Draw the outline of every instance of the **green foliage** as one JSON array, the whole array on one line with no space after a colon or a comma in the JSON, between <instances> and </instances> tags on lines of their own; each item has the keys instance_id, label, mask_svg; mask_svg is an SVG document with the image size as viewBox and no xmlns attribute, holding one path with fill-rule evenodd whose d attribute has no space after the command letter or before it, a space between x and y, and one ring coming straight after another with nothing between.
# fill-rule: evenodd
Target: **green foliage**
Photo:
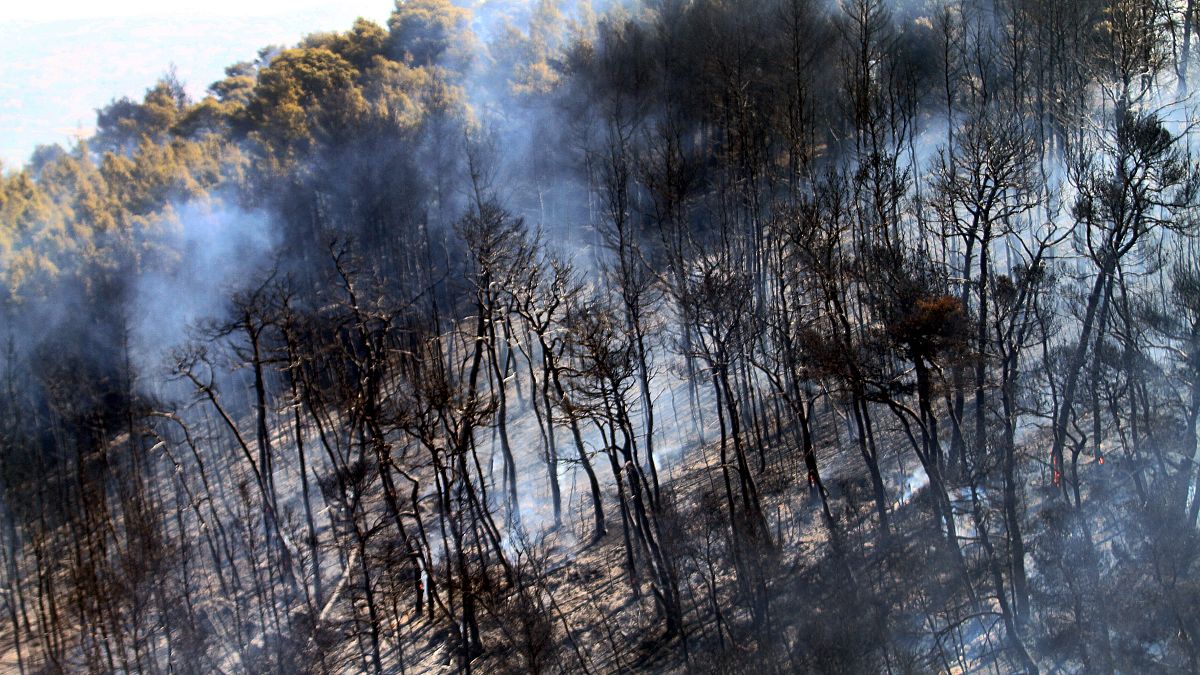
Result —
<instances>
[{"instance_id":1,"label":"green foliage","mask_svg":"<svg viewBox=\"0 0 1200 675\"><path fill-rule=\"evenodd\" d=\"M256 81L256 70L253 64L246 62L241 62L226 68L226 77L210 86L209 91L219 102L243 108L251 99Z\"/></svg>"},{"instance_id":2,"label":"green foliage","mask_svg":"<svg viewBox=\"0 0 1200 675\"><path fill-rule=\"evenodd\" d=\"M58 279L137 264L176 223L176 206L227 191L249 202L268 201L281 186L294 185L320 167L319 159L354 148L386 149L390 156L377 167L343 165L346 174L360 172L364 194L345 198L350 210L374 221L399 211L381 205L389 193L414 189L405 149L417 146L430 119L465 125L472 118L463 88L456 83L476 47L468 25L470 13L444 0L398 3L387 28L360 18L348 31L311 34L293 49L264 48L256 61L233 64L202 100L193 103L172 73L162 77L139 100L120 98L97 111L97 134L69 152L57 146L39 147L26 170L0 177L0 276L13 297L45 294Z\"/></svg>"},{"instance_id":3,"label":"green foliage","mask_svg":"<svg viewBox=\"0 0 1200 675\"><path fill-rule=\"evenodd\" d=\"M118 100L97 111L97 131L94 142L98 149L119 152L129 152L145 137L159 143L164 140L189 102L182 85L173 75L167 75L147 91L142 102L138 103L126 97Z\"/></svg>"},{"instance_id":4,"label":"green foliage","mask_svg":"<svg viewBox=\"0 0 1200 675\"><path fill-rule=\"evenodd\" d=\"M163 230L163 221L172 218L173 204L202 199L226 185L236 185L241 181L246 159L236 145L212 133L194 141L176 137L162 130L173 104L153 93L146 98L159 100L161 114L151 128L160 130L154 136L138 131L135 146L104 151L97 162L90 143L82 142L71 152L39 152L38 162L27 170L0 179L0 279L13 298L37 297L51 293L60 276L85 277L97 270L113 270L137 263L146 252L160 246L157 241Z\"/></svg>"},{"instance_id":5,"label":"green foliage","mask_svg":"<svg viewBox=\"0 0 1200 675\"><path fill-rule=\"evenodd\" d=\"M359 71L365 71L377 56L383 55L388 48L389 36L387 30L372 21L358 18L351 30L346 32L318 33L310 35L301 42L300 48L324 48L344 58Z\"/></svg>"},{"instance_id":6,"label":"green foliage","mask_svg":"<svg viewBox=\"0 0 1200 675\"><path fill-rule=\"evenodd\" d=\"M498 71L505 74L508 80L510 92L520 97L544 95L554 90L562 82L562 72L557 62L561 60L561 54L568 40L568 25L556 0L539 0L529 20L528 31L523 32L511 24L507 25L499 38L490 45L489 51L496 63Z\"/></svg>"},{"instance_id":7,"label":"green foliage","mask_svg":"<svg viewBox=\"0 0 1200 675\"><path fill-rule=\"evenodd\" d=\"M468 11L454 5L448 0L413 0L408 2L398 1L388 21L390 36L390 55L398 60L403 60L417 66L439 65L457 71L463 70L469 62L473 50L474 40L468 26L470 15Z\"/></svg>"},{"instance_id":8,"label":"green foliage","mask_svg":"<svg viewBox=\"0 0 1200 675\"><path fill-rule=\"evenodd\" d=\"M427 114L427 106L433 96L434 78L428 69L416 68L381 57L375 57L364 78L366 82L366 94L372 117L400 130L412 131L422 123Z\"/></svg>"},{"instance_id":9,"label":"green foliage","mask_svg":"<svg viewBox=\"0 0 1200 675\"><path fill-rule=\"evenodd\" d=\"M250 138L256 142L271 170L281 171L294 164L297 158L312 151L316 144L333 142L352 135L366 113L366 103L357 84L357 71L349 61L324 47L288 49L282 52L259 75L253 97L246 106L244 119Z\"/></svg>"}]
</instances>

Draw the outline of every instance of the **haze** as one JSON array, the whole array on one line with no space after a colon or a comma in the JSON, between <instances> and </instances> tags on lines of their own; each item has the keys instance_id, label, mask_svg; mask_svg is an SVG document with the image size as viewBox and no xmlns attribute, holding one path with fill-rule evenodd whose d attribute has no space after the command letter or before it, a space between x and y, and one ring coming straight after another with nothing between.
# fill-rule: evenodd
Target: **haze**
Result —
<instances>
[{"instance_id":1,"label":"haze","mask_svg":"<svg viewBox=\"0 0 1200 675\"><path fill-rule=\"evenodd\" d=\"M209 84L222 76L225 65L254 58L261 47L273 44L293 44L306 34L323 30L344 30L358 16L384 22L392 5L386 0L356 0L334 3L300 3L271 0L250 3L227 0L164 3L145 0L102 3L76 1L29 3L5 8L6 21L0 22L0 62L4 74L0 81L0 163L11 169L23 164L37 145L57 143L65 146L94 130L95 110L122 96L137 98L172 66L193 97L201 97Z\"/></svg>"}]
</instances>

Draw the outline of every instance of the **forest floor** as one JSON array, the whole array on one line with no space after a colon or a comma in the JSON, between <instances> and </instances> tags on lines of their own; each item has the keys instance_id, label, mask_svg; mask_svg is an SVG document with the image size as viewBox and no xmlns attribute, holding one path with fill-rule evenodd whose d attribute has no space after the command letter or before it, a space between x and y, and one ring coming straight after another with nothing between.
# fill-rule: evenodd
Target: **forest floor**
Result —
<instances>
[{"instance_id":1,"label":"forest floor","mask_svg":"<svg viewBox=\"0 0 1200 675\"><path fill-rule=\"evenodd\" d=\"M835 555L819 502L809 494L803 463L789 429L762 423L761 443L749 424L744 434L775 551L768 557L772 637L750 636L751 621L728 560L719 558L729 529L721 488L721 433L712 398L702 390L692 397L683 378L662 376L656 400L656 456L665 501L664 528L684 542L678 551L693 572L680 580L687 638L666 640L645 578L636 597L625 562L625 548L615 489L605 489L608 535L593 543L590 495L567 431L558 429L564 526L554 531L541 428L527 399L523 401L512 384L508 430L516 458L521 518L527 536L509 543L512 562L541 581L542 601L555 635L554 659L565 672L735 673L768 662L781 672L803 670L805 656L821 650L852 652L885 630L900 647L890 652L887 671L964 672L984 668L1008 671L995 636L1003 636L994 600L982 599L972 607L953 573L929 574L930 569L952 569L923 489L928 481L899 426L881 411L876 418L880 468L886 481L893 536L883 541L859 449L833 404L819 402L814 433L818 462L838 530L842 555ZM457 654L447 627L409 611L391 631L401 639L386 641L385 666L388 672L418 673L458 672ZM294 435L282 418L275 425L275 478L283 519L294 534L302 531L303 502ZM234 510L249 472L239 451L223 446L212 426L196 439L211 450L204 456L217 498ZM321 613L344 622L354 621L350 603L331 601L345 590L345 571L355 564L344 553L326 552L322 562L327 608ZM957 489L955 511L965 551L979 546L970 516L970 491ZM477 656L472 667L479 672L510 672L517 656L493 650ZM490 463L494 477L502 474L495 430L484 430L478 439L482 460ZM200 610L219 632L229 603L218 597L197 597ZM321 538L329 540L331 526L313 477L310 492ZM17 671L17 657L9 635L1 635L0 672ZM311 431L305 439L310 471L329 471ZM352 639L329 661L356 670ZM1048 492L1031 490L1025 499L1030 518L1036 518ZM601 485L614 485L608 461L599 455L593 460ZM871 587L864 597L884 598L883 604L858 604L846 586ZM511 638L497 631L483 637L485 645L505 644ZM591 427L584 432L585 446L595 451L599 434ZM1096 532L1102 551L1111 533ZM1038 448L1044 439L1026 438L1026 445ZM773 647L773 653L755 653L763 644ZM1116 470L1120 458L1112 457L1107 468ZM243 669L229 662L229 673Z\"/></svg>"},{"instance_id":2,"label":"forest floor","mask_svg":"<svg viewBox=\"0 0 1200 675\"><path fill-rule=\"evenodd\" d=\"M663 492L670 497L672 515L687 520L666 525L689 533L692 543L685 549L697 568L713 570L711 578L698 573L681 581L688 634L687 654L677 637L665 644L647 583L641 583L641 599L635 598L625 563L625 552L615 494L610 489L606 497L608 535L589 545L591 520L585 486L572 479L564 489L564 528L536 535L523 556L535 559L544 582L543 590L561 641L558 657L566 672L739 672L755 655L713 658L712 654L738 654L749 615L727 596L735 586L727 561L705 559L725 535L721 519L703 516L724 508L720 490L720 430L709 399L701 395L698 404L707 409L702 425L691 413L670 415L655 435L662 452L659 466ZM776 549L771 595L779 646L785 654L801 649L801 624L811 623L819 599L813 588L829 596L838 592L829 582L839 575L831 558L828 532L821 517L819 501L810 497L803 463L788 440L775 433L765 435L757 482ZM845 547L855 550L853 567L864 573L878 552L874 506L857 446L847 438L845 430L828 423L816 430L818 463ZM943 554L927 544L934 526L927 510L916 506L927 479L899 431L881 419L880 465L886 476L893 527L904 535L893 540L894 555L913 564L931 563L930 557ZM429 631L421 618L414 618L405 672L456 672L459 665L439 632ZM526 480L521 486L525 523L549 523L544 470L528 464L518 471ZM540 447L530 414L509 422L514 446ZM951 648L966 666L977 662L986 645L961 644ZM484 654L475 661L480 672L503 672L504 655ZM683 381L659 397L682 402L689 397ZM710 588L720 587L722 618L714 621ZM605 462L595 462L603 484L613 483ZM831 410L821 418L833 423L838 417ZM882 584L888 580L858 579L858 583ZM534 463L536 451L517 457ZM947 672L961 667L947 662ZM758 448L749 450L757 462Z\"/></svg>"}]
</instances>

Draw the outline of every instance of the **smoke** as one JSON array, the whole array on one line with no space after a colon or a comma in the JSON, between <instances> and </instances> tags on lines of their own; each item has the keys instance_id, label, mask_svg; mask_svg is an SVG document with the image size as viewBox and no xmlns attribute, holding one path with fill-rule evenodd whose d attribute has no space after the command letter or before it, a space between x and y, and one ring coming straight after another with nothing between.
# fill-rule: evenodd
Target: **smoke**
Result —
<instances>
[{"instance_id":1,"label":"smoke","mask_svg":"<svg viewBox=\"0 0 1200 675\"><path fill-rule=\"evenodd\" d=\"M904 505L910 503L917 493L929 485L929 478L923 467L916 467L914 471L909 475L905 476L902 482L902 491L896 505Z\"/></svg>"},{"instance_id":2,"label":"smoke","mask_svg":"<svg viewBox=\"0 0 1200 675\"><path fill-rule=\"evenodd\" d=\"M176 205L168 221L168 229L161 241L161 256L139 273L133 281L129 308L132 352L139 371L150 372L161 367L164 356L185 342L199 321L221 316L230 293L270 267L278 236L270 218L263 211L247 211L217 199Z\"/></svg>"}]
</instances>

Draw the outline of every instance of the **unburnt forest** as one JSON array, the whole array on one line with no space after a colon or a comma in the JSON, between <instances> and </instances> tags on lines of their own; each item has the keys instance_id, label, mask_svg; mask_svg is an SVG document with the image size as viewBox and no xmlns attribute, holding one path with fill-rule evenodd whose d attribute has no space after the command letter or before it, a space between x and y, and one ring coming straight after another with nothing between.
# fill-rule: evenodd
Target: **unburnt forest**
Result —
<instances>
[{"instance_id":1,"label":"unburnt forest","mask_svg":"<svg viewBox=\"0 0 1200 675\"><path fill-rule=\"evenodd\" d=\"M1191 0L398 0L385 26L367 20L232 64L199 101L169 72L139 99L117 98L97 111L95 134L68 147L46 146L0 173L0 665L11 672L290 673L1195 672L1200 669L1200 269L1196 19Z\"/></svg>"}]
</instances>

